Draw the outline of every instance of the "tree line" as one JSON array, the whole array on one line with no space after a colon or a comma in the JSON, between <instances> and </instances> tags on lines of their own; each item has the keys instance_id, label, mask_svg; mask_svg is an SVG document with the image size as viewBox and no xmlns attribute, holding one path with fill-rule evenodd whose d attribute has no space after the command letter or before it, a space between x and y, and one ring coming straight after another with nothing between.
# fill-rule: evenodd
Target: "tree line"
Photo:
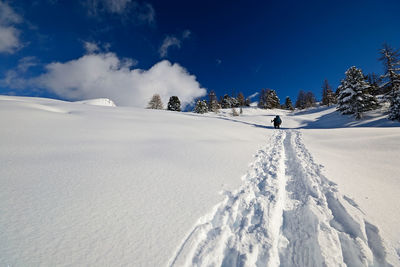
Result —
<instances>
[{"instance_id":1,"label":"tree line","mask_svg":"<svg viewBox=\"0 0 400 267\"><path fill-rule=\"evenodd\" d=\"M384 74L380 76L374 73L365 75L360 68L353 66L348 69L335 92L327 80L323 80L320 104L326 106L337 105L337 109L341 114L348 115L352 115L357 119L362 118L363 113L367 111L379 108L383 102L389 103L389 111L388 118L392 120L396 120L400 121L400 52L385 43L380 51L380 56L379 60L383 63L384 69ZM316 106L317 101L313 92L300 90L294 106L290 97L286 97L284 104L280 105L280 100L275 90L271 89L261 89L259 96L258 107L264 109L276 109L276 108L289 110L300 109L304 109ZM242 92L235 96L226 94L218 99L213 89L208 94L208 99L197 100L193 111L197 113L216 112L220 109L232 108L234 116L237 108L250 106L250 97L245 98ZM163 105L159 94L154 94L147 107L154 109L163 109ZM167 107L168 110L177 111L181 111L179 98L173 95L169 100ZM377 96L380 96L378 101Z\"/></svg>"}]
</instances>

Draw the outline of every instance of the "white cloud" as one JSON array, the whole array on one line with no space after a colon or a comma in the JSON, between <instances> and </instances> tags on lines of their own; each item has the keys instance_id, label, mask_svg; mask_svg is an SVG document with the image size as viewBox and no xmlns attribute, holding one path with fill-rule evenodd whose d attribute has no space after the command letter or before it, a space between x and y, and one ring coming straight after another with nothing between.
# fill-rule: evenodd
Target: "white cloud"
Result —
<instances>
[{"instance_id":1,"label":"white cloud","mask_svg":"<svg viewBox=\"0 0 400 267\"><path fill-rule=\"evenodd\" d=\"M100 51L100 49L97 43L92 42L84 41L84 47L87 53L91 54L96 52Z\"/></svg>"},{"instance_id":2,"label":"white cloud","mask_svg":"<svg viewBox=\"0 0 400 267\"><path fill-rule=\"evenodd\" d=\"M105 43L97 42L86 41L82 41L83 45L84 48L87 54L91 54L107 52L110 50L111 46L111 44L106 42Z\"/></svg>"},{"instance_id":3,"label":"white cloud","mask_svg":"<svg viewBox=\"0 0 400 267\"><path fill-rule=\"evenodd\" d=\"M166 36L162 44L159 49L159 53L161 58L168 56L168 52L169 48L174 47L179 48L177 49L181 48L182 40L190 38L191 32L192 31L186 30L184 32L183 30L182 36L180 39L174 36Z\"/></svg>"},{"instance_id":4,"label":"white cloud","mask_svg":"<svg viewBox=\"0 0 400 267\"><path fill-rule=\"evenodd\" d=\"M254 93L247 98L252 99L255 97L259 95L259 94L260 93L256 92Z\"/></svg>"},{"instance_id":5,"label":"white cloud","mask_svg":"<svg viewBox=\"0 0 400 267\"><path fill-rule=\"evenodd\" d=\"M128 18L132 20L137 23L149 24L151 25L155 23L155 11L152 5L146 2L140 3L130 0L86 0L85 3L88 9L89 14L96 16L103 12L111 13L112 14L123 15L124 18Z\"/></svg>"},{"instance_id":6,"label":"white cloud","mask_svg":"<svg viewBox=\"0 0 400 267\"><path fill-rule=\"evenodd\" d=\"M35 66L38 65L38 61L36 57L32 56L22 57L18 62L18 64L17 68L19 71L24 73L25 72L30 68Z\"/></svg>"},{"instance_id":7,"label":"white cloud","mask_svg":"<svg viewBox=\"0 0 400 267\"><path fill-rule=\"evenodd\" d=\"M28 56L20 59L16 68L7 71L5 74L4 78L0 80L0 86L9 87L15 89L22 89L26 87L27 85L27 80L23 77L24 75L28 70L30 68L34 66L37 66L38 64L37 58L32 56Z\"/></svg>"},{"instance_id":8,"label":"white cloud","mask_svg":"<svg viewBox=\"0 0 400 267\"><path fill-rule=\"evenodd\" d=\"M9 26L11 27L4 27L0 25L0 53L14 53L21 45L19 39L19 32L16 28Z\"/></svg>"},{"instance_id":9,"label":"white cloud","mask_svg":"<svg viewBox=\"0 0 400 267\"><path fill-rule=\"evenodd\" d=\"M21 47L21 44L19 38L19 34L20 34L18 29L16 29L14 25L22 22L22 18L17 14L13 10L8 4L3 2L0 0L0 53L14 53L17 49Z\"/></svg>"},{"instance_id":10,"label":"white cloud","mask_svg":"<svg viewBox=\"0 0 400 267\"><path fill-rule=\"evenodd\" d=\"M174 46L178 48L182 47L181 46L181 41L177 38L173 36L167 36L163 41L162 45L160 46L159 53L161 57L166 57L168 54L168 50L169 48Z\"/></svg>"},{"instance_id":11,"label":"white cloud","mask_svg":"<svg viewBox=\"0 0 400 267\"><path fill-rule=\"evenodd\" d=\"M51 63L46 66L46 72L38 77L31 79L30 83L37 86L44 88L64 98L72 100L78 100L103 97L109 98L119 105L145 107L153 94L158 93L166 104L170 96L175 95L179 97L182 103L183 107L192 102L196 98L206 95L206 90L200 86L194 75L190 75L183 67L178 64L172 64L168 61L164 60L152 66L149 70L135 69L131 69L132 62L128 60L121 60L113 53L101 53L85 55L78 59L69 61L64 63Z\"/></svg>"},{"instance_id":12,"label":"white cloud","mask_svg":"<svg viewBox=\"0 0 400 267\"><path fill-rule=\"evenodd\" d=\"M3 24L11 24L18 23L22 22L22 17L17 14L14 11L8 4L3 2L4 1L0 1L0 23Z\"/></svg>"}]
</instances>

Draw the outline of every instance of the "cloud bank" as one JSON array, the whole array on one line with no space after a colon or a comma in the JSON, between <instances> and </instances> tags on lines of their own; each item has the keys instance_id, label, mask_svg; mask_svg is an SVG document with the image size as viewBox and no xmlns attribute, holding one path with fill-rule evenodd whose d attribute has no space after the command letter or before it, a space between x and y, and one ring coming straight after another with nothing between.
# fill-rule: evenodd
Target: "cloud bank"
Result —
<instances>
[{"instance_id":1,"label":"cloud bank","mask_svg":"<svg viewBox=\"0 0 400 267\"><path fill-rule=\"evenodd\" d=\"M0 0L0 53L14 53L17 49L21 47L21 43L20 42L19 37L20 31L14 26L22 22L22 18L17 14L13 10L8 4Z\"/></svg>"},{"instance_id":2,"label":"cloud bank","mask_svg":"<svg viewBox=\"0 0 400 267\"><path fill-rule=\"evenodd\" d=\"M154 93L159 93L165 105L170 96L174 95L178 96L182 103L183 108L187 105L192 103L194 99L205 95L206 91L197 81L195 76L188 73L186 69L181 66L177 63L173 64L166 60L159 62L147 70L137 69L131 68L134 61L124 59L120 60L114 53L100 53L98 54L87 54L78 59L62 63L58 62L49 64L45 66L45 73L29 81L30 84L44 88L64 98L71 100L79 100L104 97L109 98L119 105L125 106L146 107L148 102Z\"/></svg>"}]
</instances>

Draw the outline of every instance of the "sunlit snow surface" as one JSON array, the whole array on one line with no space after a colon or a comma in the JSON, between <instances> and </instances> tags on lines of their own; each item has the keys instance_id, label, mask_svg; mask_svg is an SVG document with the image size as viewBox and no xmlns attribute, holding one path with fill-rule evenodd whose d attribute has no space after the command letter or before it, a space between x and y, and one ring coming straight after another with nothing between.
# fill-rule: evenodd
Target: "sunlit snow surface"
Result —
<instances>
[{"instance_id":1,"label":"sunlit snow surface","mask_svg":"<svg viewBox=\"0 0 400 267\"><path fill-rule=\"evenodd\" d=\"M0 266L61 266L65 265L104 266L146 266L222 264L231 264L283 266L324 263L330 266L350 265L383 266L387 264L400 265L396 249L400 252L400 218L398 197L400 193L400 124L388 121L378 112L367 114L362 122L355 122L350 117L337 115L333 108L319 108L293 114L282 111L244 109L242 116L232 117L228 111L203 115L122 107L86 105L100 102L73 103L47 99L0 96ZM279 131L272 129L270 121L276 113L282 115L283 129Z\"/></svg>"}]
</instances>

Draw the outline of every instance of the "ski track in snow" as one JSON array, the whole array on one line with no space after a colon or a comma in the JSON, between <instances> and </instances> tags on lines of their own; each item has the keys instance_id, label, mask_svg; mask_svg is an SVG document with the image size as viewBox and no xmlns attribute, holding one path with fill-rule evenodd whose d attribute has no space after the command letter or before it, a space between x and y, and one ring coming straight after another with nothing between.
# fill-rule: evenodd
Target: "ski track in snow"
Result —
<instances>
[{"instance_id":1,"label":"ski track in snow","mask_svg":"<svg viewBox=\"0 0 400 267\"><path fill-rule=\"evenodd\" d=\"M201 218L170 261L169 266L393 266L386 262L386 253L378 228L365 220L365 216L355 202L339 193L336 186L321 174L321 166L316 164L302 142L300 132L295 130L279 130L274 134L266 148L257 152L255 161L248 172L243 178L244 183L237 191L227 192L225 200L216 206L211 213Z\"/></svg>"}]
</instances>

